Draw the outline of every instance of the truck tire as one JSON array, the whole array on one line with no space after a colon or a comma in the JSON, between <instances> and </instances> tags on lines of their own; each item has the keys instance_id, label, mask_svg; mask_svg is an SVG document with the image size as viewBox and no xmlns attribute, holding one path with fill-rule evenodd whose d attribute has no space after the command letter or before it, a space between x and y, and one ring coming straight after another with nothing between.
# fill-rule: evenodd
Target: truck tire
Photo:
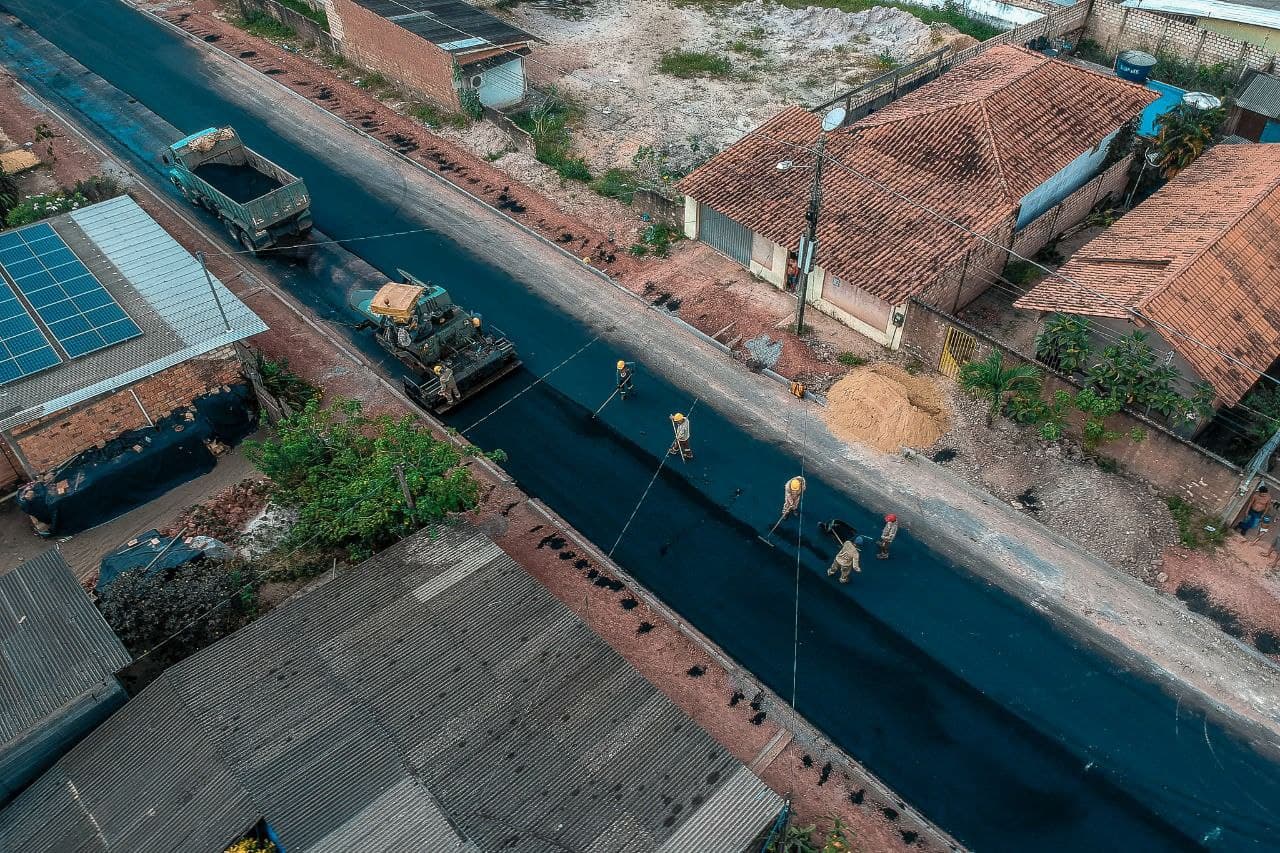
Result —
<instances>
[{"instance_id":1,"label":"truck tire","mask_svg":"<svg viewBox=\"0 0 1280 853\"><path fill-rule=\"evenodd\" d=\"M259 253L253 242L245 231L237 229L237 238L242 247L251 255L256 257Z\"/></svg>"}]
</instances>

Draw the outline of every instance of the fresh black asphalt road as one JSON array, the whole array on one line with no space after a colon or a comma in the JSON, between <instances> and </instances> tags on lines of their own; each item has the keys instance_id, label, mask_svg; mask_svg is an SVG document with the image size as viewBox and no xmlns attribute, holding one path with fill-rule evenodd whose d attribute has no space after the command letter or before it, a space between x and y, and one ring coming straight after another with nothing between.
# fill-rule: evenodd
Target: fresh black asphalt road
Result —
<instances>
[{"instance_id":1,"label":"fresh black asphalt road","mask_svg":"<svg viewBox=\"0 0 1280 853\"><path fill-rule=\"evenodd\" d=\"M785 480L801 470L796 453L761 442L739 424L745 413L717 410L719 402L645 371L646 353L621 351L600 331L546 303L518 277L485 261L487 243L524 237L479 232L463 246L430 232L349 243L351 251L388 274L403 266L439 284L512 336L528 369L451 416L451 424L464 428L602 333L578 356L467 434L479 445L507 450L509 473L607 551L613 545L671 441L666 414L692 409L694 462L666 465L613 556L636 577L784 697L792 695L794 583L799 564L800 642L796 672L798 710L935 821L977 850L1031 851L1224 849L1280 850L1280 775L1272 762L1206 712L1059 632L1043 616L904 535L887 563L865 556L866 571L843 588L824 574L836 546L815 529L817 520L840 516L866 532L879 528L877 516L811 476L802 530L786 522L769 548L756 537L776 519ZM325 162L300 145L307 127L282 132L256 99L242 97L201 48L115 0L0 0L0 5L27 25L0 17L0 60L33 88L97 128L107 146L160 183L155 137L145 129L148 111L184 132L231 123L253 147L308 182L317 227L338 240L404 230L430 218L397 187L372 186L350 163ZM283 267L282 279L323 318L350 319L346 288L322 270ZM588 416L612 389L612 364L620 356L639 362L638 393L625 403L616 400L594 421ZM45 39L117 88L90 85L81 70L41 39ZM350 328L349 338L380 361L384 355Z\"/></svg>"}]
</instances>

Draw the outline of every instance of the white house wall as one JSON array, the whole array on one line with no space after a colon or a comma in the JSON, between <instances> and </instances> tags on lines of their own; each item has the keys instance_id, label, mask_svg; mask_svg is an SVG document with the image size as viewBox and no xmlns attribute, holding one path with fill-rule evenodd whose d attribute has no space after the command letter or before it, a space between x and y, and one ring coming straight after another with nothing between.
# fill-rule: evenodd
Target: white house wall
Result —
<instances>
[{"instance_id":1,"label":"white house wall","mask_svg":"<svg viewBox=\"0 0 1280 853\"><path fill-rule=\"evenodd\" d=\"M518 57L500 65L489 68L477 75L481 77L481 85L476 89L481 102L484 106L499 108L519 103L524 97L526 88L524 70L523 57Z\"/></svg>"}]
</instances>

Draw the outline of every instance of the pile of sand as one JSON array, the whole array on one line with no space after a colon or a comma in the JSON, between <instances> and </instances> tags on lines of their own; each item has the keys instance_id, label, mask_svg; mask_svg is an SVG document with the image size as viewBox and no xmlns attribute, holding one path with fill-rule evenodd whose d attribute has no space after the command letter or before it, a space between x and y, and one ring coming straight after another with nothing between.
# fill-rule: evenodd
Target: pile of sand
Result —
<instances>
[{"instance_id":1,"label":"pile of sand","mask_svg":"<svg viewBox=\"0 0 1280 853\"><path fill-rule=\"evenodd\" d=\"M845 442L865 444L885 452L897 452L901 447L926 448L934 444L948 429L950 415L944 395L930 378L912 375L892 364L881 362L853 370L833 385L827 395L828 406L822 415L833 434Z\"/></svg>"}]
</instances>

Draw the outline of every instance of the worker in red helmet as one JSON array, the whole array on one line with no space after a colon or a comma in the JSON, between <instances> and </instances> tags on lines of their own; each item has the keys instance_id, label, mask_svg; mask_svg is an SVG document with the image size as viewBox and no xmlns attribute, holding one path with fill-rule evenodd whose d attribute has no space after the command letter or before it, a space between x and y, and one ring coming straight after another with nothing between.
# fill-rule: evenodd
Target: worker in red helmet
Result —
<instances>
[{"instance_id":1,"label":"worker in red helmet","mask_svg":"<svg viewBox=\"0 0 1280 853\"><path fill-rule=\"evenodd\" d=\"M889 549L897 534L899 529L896 514L887 514L885 517L885 525L881 533L878 545L877 559L887 559L889 556Z\"/></svg>"}]
</instances>

